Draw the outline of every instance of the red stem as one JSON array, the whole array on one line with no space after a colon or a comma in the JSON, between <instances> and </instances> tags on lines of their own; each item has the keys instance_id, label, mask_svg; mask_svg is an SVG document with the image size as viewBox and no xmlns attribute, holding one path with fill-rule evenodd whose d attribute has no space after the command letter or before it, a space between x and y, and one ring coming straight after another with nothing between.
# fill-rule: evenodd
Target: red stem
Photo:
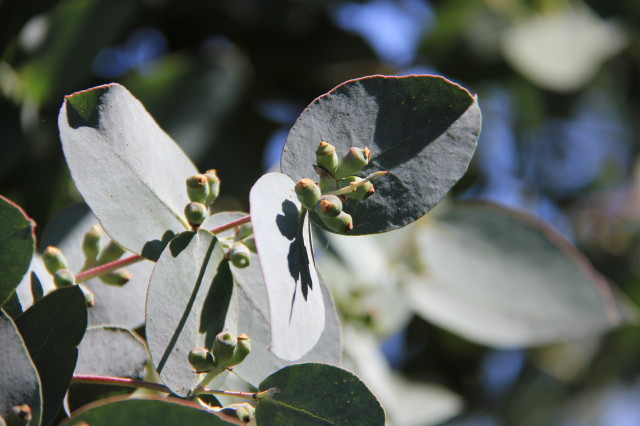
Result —
<instances>
[{"instance_id":1,"label":"red stem","mask_svg":"<svg viewBox=\"0 0 640 426\"><path fill-rule=\"evenodd\" d=\"M102 376L94 375L84 375L74 374L71 381L74 383L84 383L101 384L121 386L128 387L143 388L166 393L171 393L170 389L162 384L148 382L121 377Z\"/></svg>"}]
</instances>

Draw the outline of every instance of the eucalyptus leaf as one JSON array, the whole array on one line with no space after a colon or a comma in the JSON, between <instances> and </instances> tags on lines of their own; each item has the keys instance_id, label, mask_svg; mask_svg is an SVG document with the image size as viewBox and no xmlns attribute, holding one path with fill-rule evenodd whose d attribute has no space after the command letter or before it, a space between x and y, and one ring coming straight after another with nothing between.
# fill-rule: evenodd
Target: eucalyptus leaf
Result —
<instances>
[{"instance_id":1,"label":"eucalyptus leaf","mask_svg":"<svg viewBox=\"0 0 640 426\"><path fill-rule=\"evenodd\" d=\"M146 335L153 364L164 382L172 391L181 396L187 396L188 392L198 384L199 377L188 362L188 353L195 346L211 348L216 335L223 330L233 290L233 280L224 253L217 240L209 231L200 230L196 232L188 231L177 235L168 245L160 257L152 273L147 297L146 312Z\"/></svg>"},{"instance_id":2,"label":"eucalyptus leaf","mask_svg":"<svg viewBox=\"0 0 640 426\"><path fill-rule=\"evenodd\" d=\"M12 407L27 404L31 411L33 425L40 424L42 412L42 397L40 380L36 369L30 357L27 349L16 326L9 316L0 308L0 358L3 362L0 362L0 417L10 419Z\"/></svg>"},{"instance_id":3,"label":"eucalyptus leaf","mask_svg":"<svg viewBox=\"0 0 640 426\"><path fill-rule=\"evenodd\" d=\"M203 409L193 402L171 398L165 398L125 399L121 397L113 397L89 404L73 413L71 418L61 424L63 425L120 426L128 426L132 425L141 426L174 425L227 425L231 424L220 419L217 415Z\"/></svg>"},{"instance_id":4,"label":"eucalyptus leaf","mask_svg":"<svg viewBox=\"0 0 640 426\"><path fill-rule=\"evenodd\" d=\"M422 263L424 274L406 282L407 299L417 313L426 319L476 342L492 346L507 347L531 346L582 338L604 332L617 325L621 319L608 283L573 246L549 228L527 215L494 205L478 203L461 203L450 209L440 218L417 231L418 256Z\"/></svg>"},{"instance_id":5,"label":"eucalyptus leaf","mask_svg":"<svg viewBox=\"0 0 640 426\"><path fill-rule=\"evenodd\" d=\"M270 173L263 176L255 183L250 192L250 202L251 220L267 295L271 330L270 337L270 349L272 353L283 360L292 361L300 359L316 345L325 327L325 318L323 298L313 258L308 220L300 214L301 206L294 192L294 183L287 176L277 173Z\"/></svg>"},{"instance_id":6,"label":"eucalyptus leaf","mask_svg":"<svg viewBox=\"0 0 640 426\"><path fill-rule=\"evenodd\" d=\"M315 363L306 363L286 367L271 375L260 384L259 391L275 388L280 390L272 397L260 399L256 409L256 420L261 426L270 425L330 424L359 425L385 425L385 413L379 402L360 379L351 372L330 365Z\"/></svg>"},{"instance_id":7,"label":"eucalyptus leaf","mask_svg":"<svg viewBox=\"0 0 640 426\"><path fill-rule=\"evenodd\" d=\"M0 237L0 277L0 306L11 296L27 271L31 262L35 247L35 224L20 207L8 199L0 195L0 223L2 223L2 233Z\"/></svg>"},{"instance_id":8,"label":"eucalyptus leaf","mask_svg":"<svg viewBox=\"0 0 640 426\"><path fill-rule=\"evenodd\" d=\"M123 328L108 326L89 327L79 347L79 355L74 374L97 375L124 377L140 380L144 379L145 373L145 366L148 361L148 354L144 342L133 331Z\"/></svg>"},{"instance_id":9,"label":"eucalyptus leaf","mask_svg":"<svg viewBox=\"0 0 640 426\"><path fill-rule=\"evenodd\" d=\"M266 289L258 256L251 252L249 268L237 268L231 264L231 270L235 285L234 294L238 299L237 305L242 308L238 314L237 327L237 333L246 333L251 339L252 353L240 364L234 367L234 372L244 380L257 387L260 382L270 374L291 363L275 356L269 349L270 332L269 317L269 307ZM340 364L341 352L341 339L340 326L332 298L325 284L321 282L325 312L325 328L319 340L311 350L301 358L301 362L322 362L335 365ZM222 212L211 216L202 224L205 229L215 228L247 215L243 212ZM216 235L220 238L232 236L234 229Z\"/></svg>"},{"instance_id":10,"label":"eucalyptus leaf","mask_svg":"<svg viewBox=\"0 0 640 426\"><path fill-rule=\"evenodd\" d=\"M94 293L95 303L88 311L90 326L102 325L106 324L126 328L135 329L144 325L145 317L145 303L148 284L154 263L148 260L144 260L128 266L125 268L131 275L131 279L123 286L106 285L100 279L95 278L83 283L90 290ZM100 224L85 204L76 204L62 210L47 224L40 240L40 249L44 250L49 244L60 248L68 262L70 270L77 273L84 265L85 259L82 249L84 235L92 226ZM43 280L53 285L50 274L46 273L37 275ZM107 234L101 237L101 247L104 248L110 240ZM127 251L122 257L124 258L133 255Z\"/></svg>"},{"instance_id":11,"label":"eucalyptus leaf","mask_svg":"<svg viewBox=\"0 0 640 426\"><path fill-rule=\"evenodd\" d=\"M375 193L364 201L350 200L343 209L353 216L354 228L349 234L357 235L386 232L406 225L421 217L437 204L466 171L475 148L481 125L480 111L475 97L458 85L438 76L423 76L399 77L373 76L347 81L312 102L300 116L289 133L281 158L281 171L296 181L302 178L316 179L317 175L313 166L316 162L315 151L320 141L325 141L335 146L338 157L344 155L350 147L369 148L371 152L370 162L358 175L363 177L378 170L390 172L374 180ZM314 221L326 229L321 220L312 212Z\"/></svg>"},{"instance_id":12,"label":"eucalyptus leaf","mask_svg":"<svg viewBox=\"0 0 640 426\"><path fill-rule=\"evenodd\" d=\"M49 424L53 421L65 395L75 368L78 355L78 347L87 327L87 311L84 293L78 286L69 286L54 291L36 302L15 321L38 372L42 385L43 403L42 424Z\"/></svg>"},{"instance_id":13,"label":"eucalyptus leaf","mask_svg":"<svg viewBox=\"0 0 640 426\"><path fill-rule=\"evenodd\" d=\"M191 161L167 134L159 127L140 102L123 87L117 84L110 84L78 92L66 97L59 114L58 124L65 157L73 179L79 191L108 234L122 246L133 252L155 260L171 237L178 233L190 228L183 214L184 206L189 202L185 189L185 179L198 172Z\"/></svg>"}]
</instances>

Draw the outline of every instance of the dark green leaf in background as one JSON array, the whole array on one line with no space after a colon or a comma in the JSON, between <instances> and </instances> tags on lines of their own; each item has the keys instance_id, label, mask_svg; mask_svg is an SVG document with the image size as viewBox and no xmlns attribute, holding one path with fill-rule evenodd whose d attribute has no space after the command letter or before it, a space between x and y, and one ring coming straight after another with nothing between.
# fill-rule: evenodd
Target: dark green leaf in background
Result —
<instances>
[{"instance_id":1,"label":"dark green leaf in background","mask_svg":"<svg viewBox=\"0 0 640 426\"><path fill-rule=\"evenodd\" d=\"M263 391L272 388L279 388L279 393L272 397L260 400L256 409L257 423L262 426L273 425L281 426L288 425L365 425L369 426L385 424L385 413L377 399L357 376L346 370L325 364L307 363L286 367L273 374L261 383L259 389Z\"/></svg>"},{"instance_id":2,"label":"dark green leaf in background","mask_svg":"<svg viewBox=\"0 0 640 426\"><path fill-rule=\"evenodd\" d=\"M70 286L56 290L39 300L20 316L15 321L36 367L42 383L43 403L43 424L51 424L60 406L69 385L76 363L78 355L78 347L87 327L87 311L84 293L78 286Z\"/></svg>"},{"instance_id":3,"label":"dark green leaf in background","mask_svg":"<svg viewBox=\"0 0 640 426\"><path fill-rule=\"evenodd\" d=\"M208 231L200 230L196 232L184 232L175 237L162 253L152 273L147 297L146 312L146 335L153 364L164 382L176 394L184 396L199 382L199 378L189 363L187 357L190 350L196 346L211 348L216 335L223 330L233 290L233 281L227 261L223 259L224 253L214 236Z\"/></svg>"},{"instance_id":4,"label":"dark green leaf in background","mask_svg":"<svg viewBox=\"0 0 640 426\"><path fill-rule=\"evenodd\" d=\"M30 408L34 424L39 424L42 412L42 405L41 386L39 376L16 326L6 313L0 308L0 417L9 418L13 406L27 404Z\"/></svg>"},{"instance_id":5,"label":"dark green leaf in background","mask_svg":"<svg viewBox=\"0 0 640 426\"><path fill-rule=\"evenodd\" d=\"M34 223L21 208L6 198L0 195L0 224L2 224L2 231L0 235L0 278L0 306L10 297L28 269L33 255L35 246Z\"/></svg>"},{"instance_id":6,"label":"dark green leaf in background","mask_svg":"<svg viewBox=\"0 0 640 426\"><path fill-rule=\"evenodd\" d=\"M251 219L269 304L270 320L270 350L279 358L290 361L298 360L313 348L320 338L325 326L324 303L312 253L309 227L307 217L301 224L300 204L294 192L294 184L287 176L277 173L270 173L261 177L253 186L250 193Z\"/></svg>"},{"instance_id":7,"label":"dark green leaf in background","mask_svg":"<svg viewBox=\"0 0 640 426\"><path fill-rule=\"evenodd\" d=\"M467 90L439 76L414 76L400 77L372 76L348 81L313 101L299 117L289 134L281 158L281 171L296 181L302 178L318 179L313 167L316 162L315 151L321 140L334 144L339 157L345 154L350 147L369 148L371 152L371 163L358 174L363 177L372 172L384 170L390 173L373 181L376 193L363 201L349 201L344 209L353 216L354 224L353 235L384 232L404 226L421 217L438 203L467 170L480 133L481 117L477 101ZM322 227L321 220L314 220Z\"/></svg>"},{"instance_id":8,"label":"dark green leaf in background","mask_svg":"<svg viewBox=\"0 0 640 426\"><path fill-rule=\"evenodd\" d=\"M189 202L185 188L185 179L198 172L190 160L168 135L157 124L139 101L120 85L111 84L68 95L60 111L58 122L64 153L73 179L79 191L108 234L122 246L133 252L155 260L171 237L189 228L183 213L184 206Z\"/></svg>"}]
</instances>

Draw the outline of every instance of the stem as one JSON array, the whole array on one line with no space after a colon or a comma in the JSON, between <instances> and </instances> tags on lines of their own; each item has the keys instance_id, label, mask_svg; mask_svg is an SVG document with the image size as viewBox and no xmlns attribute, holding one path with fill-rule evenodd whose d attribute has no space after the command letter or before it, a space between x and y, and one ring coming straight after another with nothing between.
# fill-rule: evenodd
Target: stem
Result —
<instances>
[{"instance_id":1,"label":"stem","mask_svg":"<svg viewBox=\"0 0 640 426\"><path fill-rule=\"evenodd\" d=\"M280 391L278 388L271 388L260 392L252 392L230 391L207 389L203 389L193 396L208 395L222 395L246 399L257 400L265 398L271 397Z\"/></svg>"},{"instance_id":2,"label":"stem","mask_svg":"<svg viewBox=\"0 0 640 426\"><path fill-rule=\"evenodd\" d=\"M367 182L384 175L388 173L388 171L379 171L370 174L365 178L358 182L352 182L347 186L343 188L333 191L328 192L322 195L345 195L354 192L356 188L362 185Z\"/></svg>"},{"instance_id":3,"label":"stem","mask_svg":"<svg viewBox=\"0 0 640 426\"><path fill-rule=\"evenodd\" d=\"M206 385L210 383L213 379L224 371L225 371L225 368L219 368L217 367L207 373L206 373L205 377L201 380L193 391L191 395L198 395L204 390Z\"/></svg>"},{"instance_id":4,"label":"stem","mask_svg":"<svg viewBox=\"0 0 640 426\"><path fill-rule=\"evenodd\" d=\"M102 384L138 388L143 388L165 393L172 393L171 390L162 384L130 379L131 378L105 376L93 375L78 375L74 374L71 381L74 383L79 383Z\"/></svg>"},{"instance_id":5,"label":"stem","mask_svg":"<svg viewBox=\"0 0 640 426\"><path fill-rule=\"evenodd\" d=\"M76 274L75 279L76 283L81 283L98 276L135 263L145 259L145 258L139 255L133 255L89 269L83 271ZM213 234L217 234L241 225L250 222L251 219L250 214L210 230Z\"/></svg>"}]
</instances>

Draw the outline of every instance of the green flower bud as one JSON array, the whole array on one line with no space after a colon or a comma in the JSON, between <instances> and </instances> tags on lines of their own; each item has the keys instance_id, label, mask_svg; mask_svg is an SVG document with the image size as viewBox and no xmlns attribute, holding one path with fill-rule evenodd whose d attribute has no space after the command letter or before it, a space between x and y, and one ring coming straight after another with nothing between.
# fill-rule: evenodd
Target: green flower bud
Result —
<instances>
[{"instance_id":1,"label":"green flower bud","mask_svg":"<svg viewBox=\"0 0 640 426\"><path fill-rule=\"evenodd\" d=\"M68 268L67 262L60 249L54 246L48 246L44 251L42 257L44 263L46 268L50 274L55 274L59 270Z\"/></svg>"},{"instance_id":2,"label":"green flower bud","mask_svg":"<svg viewBox=\"0 0 640 426\"><path fill-rule=\"evenodd\" d=\"M25 404L12 406L10 412L7 418L7 424L12 425L27 425L32 419L32 411L29 405Z\"/></svg>"},{"instance_id":3,"label":"green flower bud","mask_svg":"<svg viewBox=\"0 0 640 426\"><path fill-rule=\"evenodd\" d=\"M185 215L188 221L192 227L197 228L205 220L208 215L207 208L202 203L192 202L187 204L184 210Z\"/></svg>"},{"instance_id":4,"label":"green flower bud","mask_svg":"<svg viewBox=\"0 0 640 426\"><path fill-rule=\"evenodd\" d=\"M354 187L354 191L346 194L344 194L347 198L356 199L360 200L365 199L374 194L375 189L371 181L368 181L363 184ZM352 183L357 183L365 179L363 179L356 176L349 176L339 180L338 183L339 188L347 187Z\"/></svg>"},{"instance_id":5,"label":"green flower bud","mask_svg":"<svg viewBox=\"0 0 640 426\"><path fill-rule=\"evenodd\" d=\"M112 272L100 275L99 277L102 282L110 285L121 286L125 284L130 281L131 277L130 273L124 269L119 269Z\"/></svg>"},{"instance_id":6,"label":"green flower bud","mask_svg":"<svg viewBox=\"0 0 640 426\"><path fill-rule=\"evenodd\" d=\"M238 341L234 335L226 331L218 334L213 344L213 350L212 350L216 366L221 368L225 368L231 365L230 362L233 356Z\"/></svg>"},{"instance_id":7,"label":"green flower bud","mask_svg":"<svg viewBox=\"0 0 640 426\"><path fill-rule=\"evenodd\" d=\"M197 174L188 178L186 181L187 194L191 202L205 203L210 191L209 183L207 177L202 174Z\"/></svg>"},{"instance_id":8,"label":"green flower bud","mask_svg":"<svg viewBox=\"0 0 640 426\"><path fill-rule=\"evenodd\" d=\"M112 240L108 244L102 251L99 256L97 261L99 265L109 263L117 260L125 253L125 249Z\"/></svg>"},{"instance_id":9,"label":"green flower bud","mask_svg":"<svg viewBox=\"0 0 640 426\"><path fill-rule=\"evenodd\" d=\"M255 415L255 408L250 404L246 402L241 403L234 403L222 408L220 412L226 415L233 417L242 422L248 422L252 421Z\"/></svg>"},{"instance_id":10,"label":"green flower bud","mask_svg":"<svg viewBox=\"0 0 640 426\"><path fill-rule=\"evenodd\" d=\"M229 366L234 366L239 364L248 356L251 351L251 340L247 335L243 333L237 337L237 344L234 350L234 352L229 364Z\"/></svg>"},{"instance_id":11,"label":"green flower bud","mask_svg":"<svg viewBox=\"0 0 640 426\"><path fill-rule=\"evenodd\" d=\"M95 298L94 293L85 286L82 284L78 284L78 286L82 291L85 297L86 304L88 308L93 307L95 304Z\"/></svg>"},{"instance_id":12,"label":"green flower bud","mask_svg":"<svg viewBox=\"0 0 640 426\"><path fill-rule=\"evenodd\" d=\"M319 186L322 194L324 194L338 189L337 185L337 181L332 177L328 176L320 176L319 181Z\"/></svg>"},{"instance_id":13,"label":"green flower bud","mask_svg":"<svg viewBox=\"0 0 640 426\"><path fill-rule=\"evenodd\" d=\"M303 178L298 181L295 186L295 191L298 199L307 209L311 210L314 206L320 197L321 193L320 189L315 182L307 178Z\"/></svg>"},{"instance_id":14,"label":"green flower bud","mask_svg":"<svg viewBox=\"0 0 640 426\"><path fill-rule=\"evenodd\" d=\"M96 225L86 232L83 239L82 248L85 258L85 265L89 266L96 264L98 255L100 250L100 242L102 233L99 227Z\"/></svg>"},{"instance_id":15,"label":"green flower bud","mask_svg":"<svg viewBox=\"0 0 640 426\"><path fill-rule=\"evenodd\" d=\"M337 216L331 217L320 216L323 222L330 230L339 234L343 234L347 233L353 229L353 222L351 217L352 216L345 212L340 212Z\"/></svg>"},{"instance_id":16,"label":"green flower bud","mask_svg":"<svg viewBox=\"0 0 640 426\"><path fill-rule=\"evenodd\" d=\"M370 155L370 150L367 148L362 149L351 147L347 153L340 160L334 176L337 180L338 179L353 175L357 173L369 163Z\"/></svg>"},{"instance_id":17,"label":"green flower bud","mask_svg":"<svg viewBox=\"0 0 640 426\"><path fill-rule=\"evenodd\" d=\"M206 172L205 175L207 178L209 186L209 192L204 203L207 206L211 206L217 198L219 194L220 190L220 180L215 169L211 169Z\"/></svg>"},{"instance_id":18,"label":"green flower bud","mask_svg":"<svg viewBox=\"0 0 640 426\"><path fill-rule=\"evenodd\" d=\"M75 283L75 278L73 273L67 269L60 269L54 273L53 277L55 286L59 288L76 284Z\"/></svg>"},{"instance_id":19,"label":"green flower bud","mask_svg":"<svg viewBox=\"0 0 640 426\"><path fill-rule=\"evenodd\" d=\"M342 212L343 206L341 201L338 196L332 195L323 195L316 204L314 208L315 212L322 218L329 217L334 217L338 215Z\"/></svg>"},{"instance_id":20,"label":"green flower bud","mask_svg":"<svg viewBox=\"0 0 640 426\"><path fill-rule=\"evenodd\" d=\"M227 254L228 258L236 268L244 268L250 265L250 251L248 247L244 243L240 242L236 242L231 248Z\"/></svg>"},{"instance_id":21,"label":"green flower bud","mask_svg":"<svg viewBox=\"0 0 640 426\"><path fill-rule=\"evenodd\" d=\"M188 353L188 360L194 369L196 373L202 373L210 371L215 368L215 364L214 357L212 353L206 349L202 347L195 347Z\"/></svg>"},{"instance_id":22,"label":"green flower bud","mask_svg":"<svg viewBox=\"0 0 640 426\"><path fill-rule=\"evenodd\" d=\"M257 249L256 248L254 235L250 235L250 236L243 238L241 241L244 245L248 247L251 252L257 253Z\"/></svg>"},{"instance_id":23,"label":"green flower bud","mask_svg":"<svg viewBox=\"0 0 640 426\"><path fill-rule=\"evenodd\" d=\"M235 239L241 240L249 236L253 235L253 232L251 223L246 223L237 228L236 229Z\"/></svg>"},{"instance_id":24,"label":"green flower bud","mask_svg":"<svg viewBox=\"0 0 640 426\"><path fill-rule=\"evenodd\" d=\"M317 165L321 167L330 174L333 175L338 165L338 159L335 148L334 146L324 141L321 141L316 151Z\"/></svg>"}]
</instances>

